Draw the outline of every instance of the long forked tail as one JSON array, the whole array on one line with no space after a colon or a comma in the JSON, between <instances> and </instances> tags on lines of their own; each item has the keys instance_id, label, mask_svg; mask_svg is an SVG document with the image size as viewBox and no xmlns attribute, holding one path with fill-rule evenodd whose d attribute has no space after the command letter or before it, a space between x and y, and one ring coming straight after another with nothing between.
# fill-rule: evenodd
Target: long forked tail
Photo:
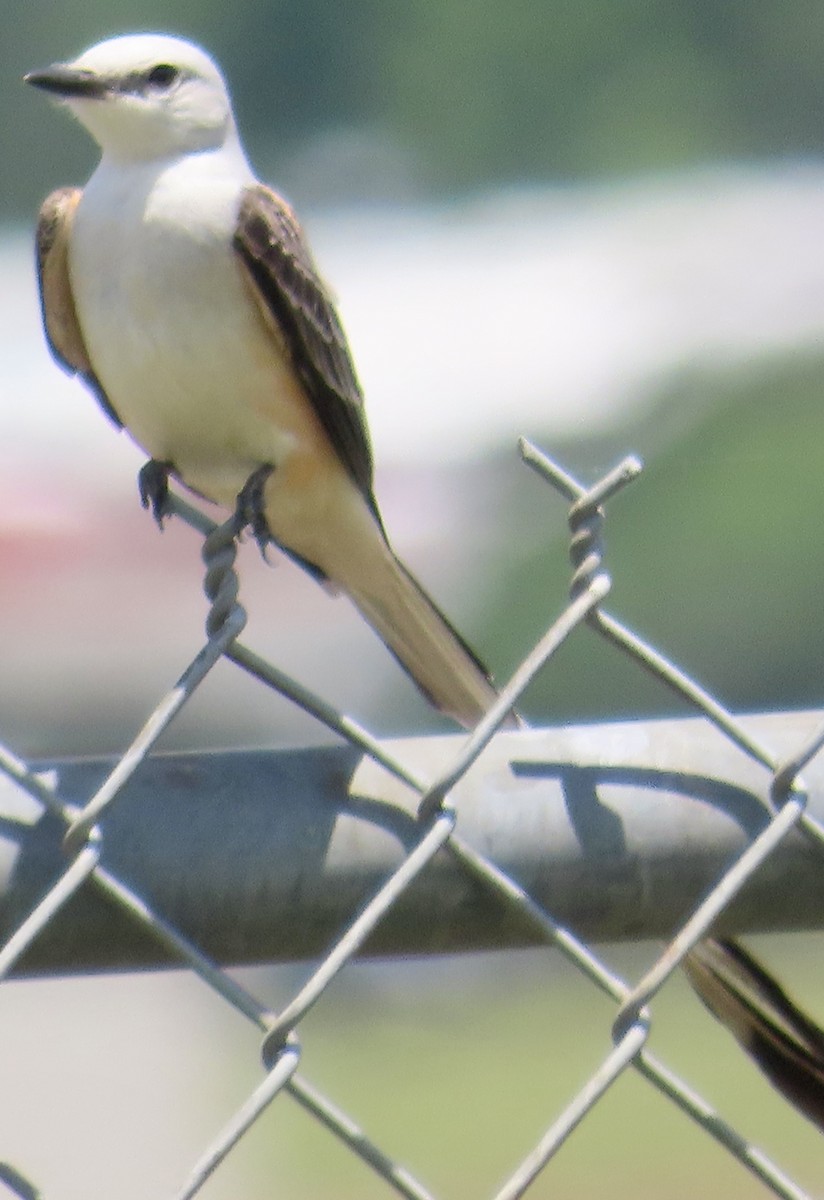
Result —
<instances>
[{"instance_id":1,"label":"long forked tail","mask_svg":"<svg viewBox=\"0 0 824 1200\"><path fill-rule=\"evenodd\" d=\"M806 1117L824 1131L824 1031L797 1007L774 978L737 943L706 940L695 946L683 963L687 976L706 1006L732 1033L777 1089Z\"/></svg>"},{"instance_id":2,"label":"long forked tail","mask_svg":"<svg viewBox=\"0 0 824 1200\"><path fill-rule=\"evenodd\" d=\"M356 581L349 580L343 585L352 600L430 702L467 729L473 728L497 699L497 693L484 666L460 635L386 543L382 542L382 551L369 572L362 572ZM518 722L513 715L506 723L511 727Z\"/></svg>"}]
</instances>

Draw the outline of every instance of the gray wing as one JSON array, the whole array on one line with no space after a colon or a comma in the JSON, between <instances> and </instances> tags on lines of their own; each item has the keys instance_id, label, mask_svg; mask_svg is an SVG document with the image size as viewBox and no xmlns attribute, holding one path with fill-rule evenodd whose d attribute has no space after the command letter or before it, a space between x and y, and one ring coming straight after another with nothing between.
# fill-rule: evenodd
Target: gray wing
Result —
<instances>
[{"instance_id":1,"label":"gray wing","mask_svg":"<svg viewBox=\"0 0 824 1200\"><path fill-rule=\"evenodd\" d=\"M75 307L68 265L69 239L73 217L82 194L81 189L68 187L53 191L41 205L36 235L38 278L42 316L46 337L53 356L69 373L79 375L90 389L108 416L121 428L122 423L95 374L84 342Z\"/></svg>"},{"instance_id":2,"label":"gray wing","mask_svg":"<svg viewBox=\"0 0 824 1200\"><path fill-rule=\"evenodd\" d=\"M339 318L315 267L302 230L289 206L274 192L262 185L247 187L242 198L233 245L267 323L275 329L285 346L321 423L343 464L379 519L372 490L373 464L363 407L363 398Z\"/></svg>"}]
</instances>

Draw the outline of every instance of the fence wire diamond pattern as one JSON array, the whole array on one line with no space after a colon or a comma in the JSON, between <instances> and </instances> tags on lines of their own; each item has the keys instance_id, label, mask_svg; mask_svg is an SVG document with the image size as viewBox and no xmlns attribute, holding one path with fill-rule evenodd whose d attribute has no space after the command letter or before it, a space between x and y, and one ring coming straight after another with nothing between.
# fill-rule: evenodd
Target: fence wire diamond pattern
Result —
<instances>
[{"instance_id":1,"label":"fence wire diamond pattern","mask_svg":"<svg viewBox=\"0 0 824 1200\"><path fill-rule=\"evenodd\" d=\"M540 941L561 951L592 984L616 1003L611 1050L497 1192L494 1200L514 1200L524 1194L568 1137L627 1068L633 1068L777 1196L802 1200L806 1193L647 1049L650 1002L727 905L794 827L824 849L824 828L807 812L802 770L824 745L823 727L788 759L779 760L718 702L665 657L604 610L611 580L603 566L601 540L605 503L640 473L640 462L630 457L588 489L525 440L521 445L522 459L568 501L573 571L569 600L501 691L499 701L461 745L458 753L434 781L421 780L366 730L263 659L239 640L246 622L235 572L236 529L232 520L219 526L177 496L171 497L172 513L204 534L205 590L211 603L204 646L159 704L107 777L81 808L64 800L51 777L36 773L7 749L0 747L0 771L65 824L66 868L0 949L0 979L8 976L29 947L80 888L97 888L261 1032L262 1080L203 1153L175 1200L193 1198L276 1097L287 1094L384 1181L389 1191L412 1200L436 1200L407 1169L391 1160L363 1131L301 1075L300 1021L412 883L440 851L530 925ZM457 834L452 792L492 738L528 684L567 639L583 624L683 697L745 755L765 769L763 802L769 820L686 920L645 975L633 985L614 975L574 933L555 921L520 885ZM100 821L184 705L221 657L288 698L418 793L418 836L401 863L354 918L281 1013L270 1010L204 954L144 898L103 864ZM0 1181L21 1198L40 1194L15 1167L2 1166Z\"/></svg>"}]
</instances>

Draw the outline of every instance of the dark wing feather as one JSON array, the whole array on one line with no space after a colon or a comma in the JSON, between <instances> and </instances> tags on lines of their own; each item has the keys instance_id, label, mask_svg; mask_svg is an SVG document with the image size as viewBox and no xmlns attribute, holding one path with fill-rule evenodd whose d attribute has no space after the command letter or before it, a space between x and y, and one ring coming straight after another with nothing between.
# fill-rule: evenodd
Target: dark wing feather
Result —
<instances>
[{"instance_id":1,"label":"dark wing feather","mask_svg":"<svg viewBox=\"0 0 824 1200\"><path fill-rule=\"evenodd\" d=\"M263 314L281 336L324 429L350 475L378 517L372 489L373 463L363 408L363 397L348 350L346 338L333 304L317 272L302 231L291 209L278 195L261 184L244 190L233 246L246 271Z\"/></svg>"},{"instance_id":2,"label":"dark wing feather","mask_svg":"<svg viewBox=\"0 0 824 1200\"><path fill-rule=\"evenodd\" d=\"M824 1131L824 1031L789 998L779 983L737 943L709 939L697 944L684 961L687 977L705 1005L730 1031L775 1086L802 1114Z\"/></svg>"},{"instance_id":3,"label":"dark wing feather","mask_svg":"<svg viewBox=\"0 0 824 1200\"><path fill-rule=\"evenodd\" d=\"M68 263L69 239L73 217L82 194L80 189L68 187L53 191L40 208L36 237L38 277L42 317L47 340L53 356L69 373L79 375L90 389L108 416L121 428L122 423L93 370L78 321L71 285Z\"/></svg>"}]
</instances>

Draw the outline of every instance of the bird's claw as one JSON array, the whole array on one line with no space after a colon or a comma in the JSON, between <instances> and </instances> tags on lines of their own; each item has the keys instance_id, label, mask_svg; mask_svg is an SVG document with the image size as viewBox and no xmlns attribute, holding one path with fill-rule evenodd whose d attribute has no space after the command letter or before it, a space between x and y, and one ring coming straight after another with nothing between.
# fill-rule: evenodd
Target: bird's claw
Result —
<instances>
[{"instance_id":1,"label":"bird's claw","mask_svg":"<svg viewBox=\"0 0 824 1200\"><path fill-rule=\"evenodd\" d=\"M264 464L250 475L237 498L235 518L239 535L248 525L263 557L266 558L266 548L273 541L266 517L264 507L264 488L266 481L275 468L270 464Z\"/></svg>"},{"instance_id":2,"label":"bird's claw","mask_svg":"<svg viewBox=\"0 0 824 1200\"><path fill-rule=\"evenodd\" d=\"M141 503L143 509L150 509L158 526L162 531L164 518L168 515L169 485L169 475L172 468L172 463L151 459L144 464L138 475L138 485Z\"/></svg>"}]
</instances>

